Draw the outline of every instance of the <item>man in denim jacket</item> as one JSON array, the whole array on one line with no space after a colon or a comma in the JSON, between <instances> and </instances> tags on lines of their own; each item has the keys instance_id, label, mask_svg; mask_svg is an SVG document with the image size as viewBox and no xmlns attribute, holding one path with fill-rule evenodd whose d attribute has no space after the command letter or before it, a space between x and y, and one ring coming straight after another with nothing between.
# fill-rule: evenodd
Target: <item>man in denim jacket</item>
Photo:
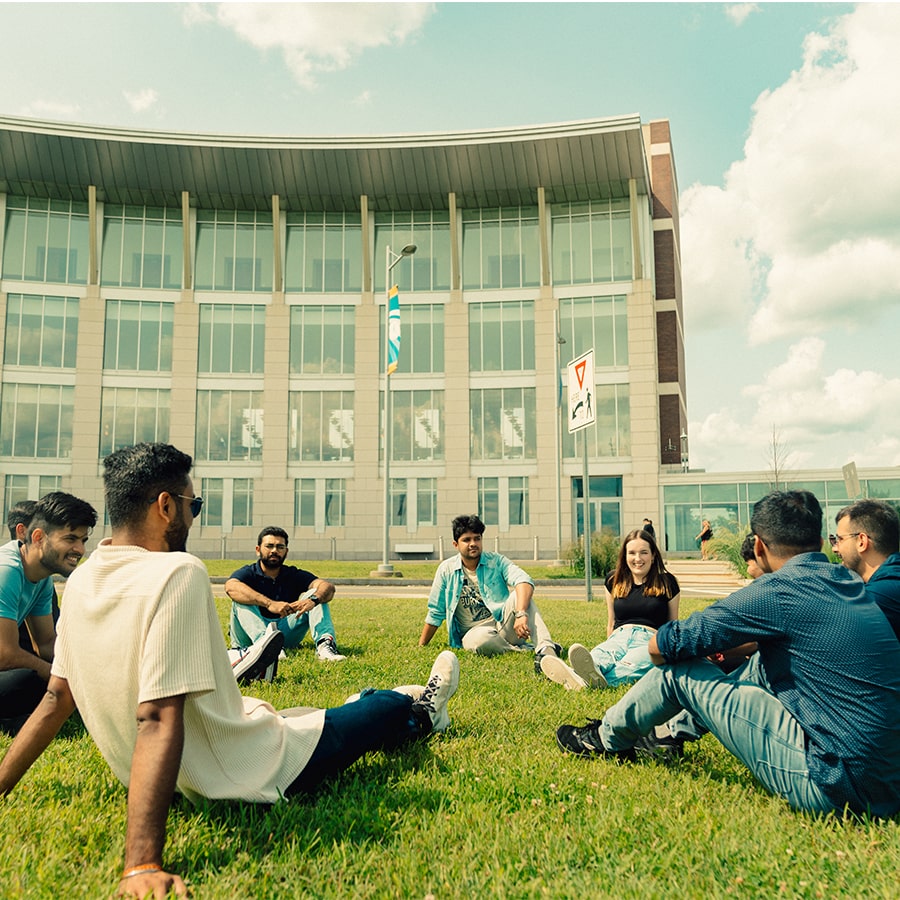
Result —
<instances>
[{"instance_id":1,"label":"man in denim jacket","mask_svg":"<svg viewBox=\"0 0 900 900\"><path fill-rule=\"evenodd\" d=\"M554 643L533 599L534 583L527 573L504 556L483 550L482 541L485 525L477 515L463 515L452 520L453 544L459 554L441 563L436 572L429 598L425 622L419 641L420 646L427 645L443 621L447 621L450 646L489 656L534 646L536 671L544 655L557 655L561 648Z\"/></svg>"}]
</instances>

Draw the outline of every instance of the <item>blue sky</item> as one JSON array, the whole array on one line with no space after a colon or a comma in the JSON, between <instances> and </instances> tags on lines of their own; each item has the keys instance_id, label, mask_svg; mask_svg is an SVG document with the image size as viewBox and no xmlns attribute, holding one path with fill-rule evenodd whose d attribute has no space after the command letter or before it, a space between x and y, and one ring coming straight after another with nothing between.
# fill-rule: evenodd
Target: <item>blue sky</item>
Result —
<instances>
[{"instance_id":1,"label":"blue sky","mask_svg":"<svg viewBox=\"0 0 900 900\"><path fill-rule=\"evenodd\" d=\"M788 455L788 468L900 465L900 363L893 345L900 330L900 167L895 163L900 141L900 65L894 59L900 33L900 4L531 3L349 4L18 4L0 3L0 31L8 36L0 62L0 114L170 131L311 135L336 135L461 130L557 122L629 114L670 119L681 201L691 465L720 471L768 469L773 431Z\"/></svg>"}]
</instances>

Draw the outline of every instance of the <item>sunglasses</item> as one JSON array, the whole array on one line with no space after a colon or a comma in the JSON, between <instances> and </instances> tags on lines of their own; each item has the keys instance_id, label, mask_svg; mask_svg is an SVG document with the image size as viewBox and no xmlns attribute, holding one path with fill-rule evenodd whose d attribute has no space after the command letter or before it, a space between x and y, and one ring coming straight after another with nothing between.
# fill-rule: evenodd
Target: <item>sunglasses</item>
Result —
<instances>
[{"instance_id":1,"label":"sunglasses","mask_svg":"<svg viewBox=\"0 0 900 900\"><path fill-rule=\"evenodd\" d=\"M195 518L199 515L203 505L203 498L199 496L190 497L186 495L176 495L178 498L190 500L190 510L193 517Z\"/></svg>"}]
</instances>

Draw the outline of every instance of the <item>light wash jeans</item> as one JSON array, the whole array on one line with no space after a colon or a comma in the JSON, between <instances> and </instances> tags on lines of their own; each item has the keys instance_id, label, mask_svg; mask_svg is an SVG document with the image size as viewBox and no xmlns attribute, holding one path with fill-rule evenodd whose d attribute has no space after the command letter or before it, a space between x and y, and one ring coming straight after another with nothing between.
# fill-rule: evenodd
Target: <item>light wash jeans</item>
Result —
<instances>
[{"instance_id":1,"label":"light wash jeans","mask_svg":"<svg viewBox=\"0 0 900 900\"><path fill-rule=\"evenodd\" d=\"M610 687L637 681L654 667L647 650L650 639L656 630L644 626L636 625L623 625L613 631L607 640L593 648L590 653L595 666L602 675Z\"/></svg>"},{"instance_id":2,"label":"light wash jeans","mask_svg":"<svg viewBox=\"0 0 900 900\"><path fill-rule=\"evenodd\" d=\"M786 799L792 808L818 813L835 811L835 807L810 777L806 757L804 732L797 721L771 692L755 656L740 669L728 675L707 659L697 659L654 668L630 689L621 700L606 712L599 729L603 744L610 750L627 749L656 726L667 722L682 711L692 714L699 726L715 735L725 747L746 765L767 790Z\"/></svg>"},{"instance_id":3,"label":"light wash jeans","mask_svg":"<svg viewBox=\"0 0 900 900\"><path fill-rule=\"evenodd\" d=\"M516 595L514 590L508 597L499 623L491 617L486 624L473 626L463 635L462 644L464 649L481 655L492 656L510 651L524 649L527 642L521 640L514 630L516 601ZM553 642L548 629L543 620L536 605L532 599L527 610L527 622L530 633L530 643L536 651Z\"/></svg>"},{"instance_id":4,"label":"light wash jeans","mask_svg":"<svg viewBox=\"0 0 900 900\"><path fill-rule=\"evenodd\" d=\"M312 638L314 645L327 636L335 637L334 630L328 604L319 604L307 613L290 615L279 619L268 619L261 614L259 607L232 602L231 609L230 630L232 646L242 648L249 647L262 637L270 623L275 622L278 629L284 636L286 649L298 647L308 632L312 631Z\"/></svg>"}]
</instances>

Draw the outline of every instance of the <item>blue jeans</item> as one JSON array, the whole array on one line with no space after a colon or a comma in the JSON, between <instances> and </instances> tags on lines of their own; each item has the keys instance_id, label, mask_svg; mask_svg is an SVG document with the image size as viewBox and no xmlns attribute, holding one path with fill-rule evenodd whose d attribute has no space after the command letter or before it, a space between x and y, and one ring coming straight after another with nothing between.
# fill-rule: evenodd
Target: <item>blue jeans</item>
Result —
<instances>
[{"instance_id":1,"label":"blue jeans","mask_svg":"<svg viewBox=\"0 0 900 900\"><path fill-rule=\"evenodd\" d=\"M325 636L335 637L334 629L328 604L319 604L307 613L290 615L284 618L272 619L263 616L259 607L232 602L230 626L232 647L247 648L262 637L270 623L275 622L279 631L284 635L286 649L297 648L308 632L312 631L312 640L315 645Z\"/></svg>"},{"instance_id":2,"label":"blue jeans","mask_svg":"<svg viewBox=\"0 0 900 900\"><path fill-rule=\"evenodd\" d=\"M427 711L414 707L412 697L389 690L363 691L357 701L326 710L323 732L308 763L286 791L286 795L310 791L326 778L344 770L367 752L381 750L392 750L410 741L426 736L431 732L432 724Z\"/></svg>"},{"instance_id":3,"label":"blue jeans","mask_svg":"<svg viewBox=\"0 0 900 900\"><path fill-rule=\"evenodd\" d=\"M654 668L630 689L627 694L604 715L600 728L601 741L610 750L627 749L656 726L667 722L683 710L693 715L699 725L714 734L726 748L744 763L768 791L786 799L792 808L818 813L835 811L835 807L810 777L807 763L805 734L797 721L771 692L755 657L729 676L707 659L697 659Z\"/></svg>"},{"instance_id":4,"label":"blue jeans","mask_svg":"<svg viewBox=\"0 0 900 900\"><path fill-rule=\"evenodd\" d=\"M593 648L590 652L595 666L602 674L610 687L637 681L653 668L647 647L655 630L643 626L635 625L625 625L615 629L607 640Z\"/></svg>"}]
</instances>

